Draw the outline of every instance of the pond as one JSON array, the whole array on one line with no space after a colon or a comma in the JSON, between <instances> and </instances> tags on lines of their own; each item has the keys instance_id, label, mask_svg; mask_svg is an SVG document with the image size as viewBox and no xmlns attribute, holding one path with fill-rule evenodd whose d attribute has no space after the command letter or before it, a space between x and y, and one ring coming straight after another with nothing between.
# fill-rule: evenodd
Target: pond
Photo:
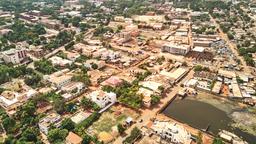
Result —
<instances>
[{"instance_id":1,"label":"pond","mask_svg":"<svg viewBox=\"0 0 256 144\"><path fill-rule=\"evenodd\" d=\"M247 115L247 111L241 108L236 106L232 101L219 99L215 97L209 95L205 96L199 95L201 96L191 98L191 97L181 100L175 100L166 107L163 112L167 116L189 125L198 129L206 129L208 126L208 132L212 133L213 135L217 135L220 130L226 130L232 132L241 137L245 140L250 143L256 143L256 136L253 134L246 131L242 131L241 129L243 122L239 122L238 126L232 117L234 113L242 113L241 115L242 117L245 112ZM256 124L254 120L248 127L252 125L256 128ZM253 117L256 115L248 115ZM246 123L245 125L243 128L246 128ZM236 120L237 122L237 117Z\"/></svg>"}]
</instances>

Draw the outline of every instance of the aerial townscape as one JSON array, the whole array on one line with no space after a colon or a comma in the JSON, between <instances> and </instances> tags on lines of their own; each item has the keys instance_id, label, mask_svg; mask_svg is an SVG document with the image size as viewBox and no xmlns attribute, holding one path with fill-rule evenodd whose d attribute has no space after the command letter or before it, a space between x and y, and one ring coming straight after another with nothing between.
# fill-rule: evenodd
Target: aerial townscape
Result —
<instances>
[{"instance_id":1,"label":"aerial townscape","mask_svg":"<svg viewBox=\"0 0 256 144\"><path fill-rule=\"evenodd\" d=\"M0 144L256 144L256 0L0 0Z\"/></svg>"}]
</instances>

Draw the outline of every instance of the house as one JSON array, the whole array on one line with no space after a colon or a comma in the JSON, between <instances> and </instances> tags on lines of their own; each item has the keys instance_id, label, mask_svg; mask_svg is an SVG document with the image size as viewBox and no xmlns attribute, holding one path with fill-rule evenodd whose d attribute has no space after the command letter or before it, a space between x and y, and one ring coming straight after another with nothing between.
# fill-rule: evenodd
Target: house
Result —
<instances>
[{"instance_id":1,"label":"house","mask_svg":"<svg viewBox=\"0 0 256 144\"><path fill-rule=\"evenodd\" d=\"M163 28L163 23L156 23L152 25L152 28L155 30L162 30Z\"/></svg>"},{"instance_id":2,"label":"house","mask_svg":"<svg viewBox=\"0 0 256 144\"><path fill-rule=\"evenodd\" d=\"M91 60L87 60L84 64L85 67L89 69L100 69L104 67L105 67L106 63L107 62L99 60L93 59L89 59Z\"/></svg>"},{"instance_id":3,"label":"house","mask_svg":"<svg viewBox=\"0 0 256 144\"><path fill-rule=\"evenodd\" d=\"M47 135L49 130L50 129L52 125L56 127L59 127L61 124L61 120L62 120L60 115L55 112L51 112L53 113L47 114L47 116L40 120L38 124L39 126L40 131L43 133Z\"/></svg>"},{"instance_id":4,"label":"house","mask_svg":"<svg viewBox=\"0 0 256 144\"><path fill-rule=\"evenodd\" d=\"M6 63L19 64L25 59L27 58L27 53L26 49L18 48L20 49L12 49L2 52L3 58Z\"/></svg>"},{"instance_id":5,"label":"house","mask_svg":"<svg viewBox=\"0 0 256 144\"><path fill-rule=\"evenodd\" d=\"M52 62L52 64L55 66L62 66L71 65L72 63L72 61L65 59L62 58L57 56L54 56L48 59Z\"/></svg>"},{"instance_id":6,"label":"house","mask_svg":"<svg viewBox=\"0 0 256 144\"><path fill-rule=\"evenodd\" d=\"M156 134L167 140L170 140L171 143L175 143L190 144L192 141L191 137L192 137L190 133L182 126L176 123L167 121L161 121L155 120L151 128L155 134Z\"/></svg>"},{"instance_id":7,"label":"house","mask_svg":"<svg viewBox=\"0 0 256 144\"><path fill-rule=\"evenodd\" d=\"M62 87L61 86L61 91L65 93L61 96L63 97L65 101L67 101L71 100L79 95L84 91L86 90L84 83L80 82L71 82L67 84Z\"/></svg>"},{"instance_id":8,"label":"house","mask_svg":"<svg viewBox=\"0 0 256 144\"><path fill-rule=\"evenodd\" d=\"M72 61L73 62L78 58L80 57L80 54L76 52L62 51L67 55L67 59Z\"/></svg>"},{"instance_id":9,"label":"house","mask_svg":"<svg viewBox=\"0 0 256 144\"><path fill-rule=\"evenodd\" d=\"M107 104L116 102L116 94L112 92L108 93L109 92L105 92L101 90L96 90L98 91L95 91L89 94L90 97L93 102L94 102L102 108L105 108L103 107L107 106Z\"/></svg>"},{"instance_id":10,"label":"house","mask_svg":"<svg viewBox=\"0 0 256 144\"><path fill-rule=\"evenodd\" d=\"M53 86L59 89L62 89L60 88L69 83L70 83L73 76L69 73L68 74L69 70L70 69L65 69L61 71L59 71L54 73L49 76L45 76L44 79L45 79L51 83L52 85Z\"/></svg>"},{"instance_id":11,"label":"house","mask_svg":"<svg viewBox=\"0 0 256 144\"><path fill-rule=\"evenodd\" d=\"M230 92L230 97L235 98L243 98L243 96L241 92L240 88L238 84L233 82L230 86L230 88L232 92L231 94Z\"/></svg>"},{"instance_id":12,"label":"house","mask_svg":"<svg viewBox=\"0 0 256 144\"><path fill-rule=\"evenodd\" d=\"M171 72L168 72L164 70L161 71L160 74L167 77L168 79L169 77L170 83L176 83L182 79L189 71L187 68L183 68L181 67Z\"/></svg>"},{"instance_id":13,"label":"house","mask_svg":"<svg viewBox=\"0 0 256 144\"><path fill-rule=\"evenodd\" d=\"M92 114L90 113L86 113L82 111L78 113L71 117L71 119L75 124L79 124L80 123L90 116Z\"/></svg>"},{"instance_id":14,"label":"house","mask_svg":"<svg viewBox=\"0 0 256 144\"><path fill-rule=\"evenodd\" d=\"M155 94L154 93L153 91L146 88L141 87L141 89L140 87L137 93L138 94L143 96L143 101L142 99L143 103L144 106L149 108L151 105L151 95Z\"/></svg>"},{"instance_id":15,"label":"house","mask_svg":"<svg viewBox=\"0 0 256 144\"><path fill-rule=\"evenodd\" d=\"M142 81L144 82L140 82L140 86L141 85L145 88L147 88L151 90L155 93L155 92L160 93L160 92L159 88L163 86L161 83L159 83L152 81Z\"/></svg>"},{"instance_id":16,"label":"house","mask_svg":"<svg viewBox=\"0 0 256 144\"><path fill-rule=\"evenodd\" d=\"M131 40L131 38L132 38L130 33L128 32L121 32L117 34L117 40L114 41L118 44L122 44L127 42Z\"/></svg>"},{"instance_id":17,"label":"house","mask_svg":"<svg viewBox=\"0 0 256 144\"><path fill-rule=\"evenodd\" d=\"M119 22L124 22L125 20L126 19L122 16L115 16L114 19L114 21Z\"/></svg>"},{"instance_id":18,"label":"house","mask_svg":"<svg viewBox=\"0 0 256 144\"><path fill-rule=\"evenodd\" d=\"M105 86L105 85L113 87L117 87L121 85L123 83L123 79L122 81L119 77L113 76L111 76L111 77L104 81L104 82L101 84Z\"/></svg>"},{"instance_id":19,"label":"house","mask_svg":"<svg viewBox=\"0 0 256 144\"><path fill-rule=\"evenodd\" d=\"M214 84L214 85L212 89L212 92L216 94L219 94L221 90L222 86L222 82L218 81Z\"/></svg>"},{"instance_id":20,"label":"house","mask_svg":"<svg viewBox=\"0 0 256 144\"><path fill-rule=\"evenodd\" d=\"M224 77L225 78L232 79L236 77L236 73L233 71L229 71L221 69L219 69L218 72L218 76Z\"/></svg>"},{"instance_id":21,"label":"house","mask_svg":"<svg viewBox=\"0 0 256 144\"><path fill-rule=\"evenodd\" d=\"M82 144L83 139L79 136L76 134L72 132L69 132L68 136L66 138L66 142L65 140L66 144Z\"/></svg>"},{"instance_id":22,"label":"house","mask_svg":"<svg viewBox=\"0 0 256 144\"><path fill-rule=\"evenodd\" d=\"M174 44L176 43L167 42L163 44L162 49L161 47L162 52L168 52L172 54L185 55L190 51L190 46L188 45L183 45L185 44L180 45Z\"/></svg>"},{"instance_id":23,"label":"house","mask_svg":"<svg viewBox=\"0 0 256 144\"><path fill-rule=\"evenodd\" d=\"M7 90L1 93L0 96L0 103L1 107L5 109L6 111L11 113L13 110L13 112L17 110L17 108L23 104L30 98L36 95L38 93L35 90L31 89L28 90L22 89L23 92L21 93L13 91L9 91Z\"/></svg>"}]
</instances>

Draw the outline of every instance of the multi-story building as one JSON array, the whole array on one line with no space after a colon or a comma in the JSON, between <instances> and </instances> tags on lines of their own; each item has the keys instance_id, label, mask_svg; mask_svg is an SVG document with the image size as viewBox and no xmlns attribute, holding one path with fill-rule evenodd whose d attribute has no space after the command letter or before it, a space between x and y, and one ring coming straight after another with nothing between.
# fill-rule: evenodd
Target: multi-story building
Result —
<instances>
[{"instance_id":1,"label":"multi-story building","mask_svg":"<svg viewBox=\"0 0 256 144\"><path fill-rule=\"evenodd\" d=\"M172 43L167 43L163 44L162 48L162 52L168 52L173 54L186 55L190 50L190 46L188 45L179 45Z\"/></svg>"},{"instance_id":2,"label":"multi-story building","mask_svg":"<svg viewBox=\"0 0 256 144\"><path fill-rule=\"evenodd\" d=\"M116 94L112 92L108 93L101 90L96 90L98 91L93 91L95 92L90 93L90 97L93 102L94 102L102 108L106 106L106 105L110 103L114 103L116 100Z\"/></svg>"},{"instance_id":3,"label":"multi-story building","mask_svg":"<svg viewBox=\"0 0 256 144\"><path fill-rule=\"evenodd\" d=\"M58 114L54 112L51 113L47 115L47 116L40 120L38 126L39 124L39 128L41 132L47 135L49 130L49 129L52 125L56 127L59 127L61 123L61 116Z\"/></svg>"},{"instance_id":4,"label":"multi-story building","mask_svg":"<svg viewBox=\"0 0 256 144\"><path fill-rule=\"evenodd\" d=\"M174 123L166 121L155 121L151 128L155 133L156 134L162 137L162 138L170 140L173 143L187 143L187 144L192 142L191 135L184 127L176 123Z\"/></svg>"},{"instance_id":5,"label":"multi-story building","mask_svg":"<svg viewBox=\"0 0 256 144\"><path fill-rule=\"evenodd\" d=\"M26 57L27 59L27 53L25 49L12 49L2 52L3 58L6 63L10 63L17 64L21 63Z\"/></svg>"}]
</instances>

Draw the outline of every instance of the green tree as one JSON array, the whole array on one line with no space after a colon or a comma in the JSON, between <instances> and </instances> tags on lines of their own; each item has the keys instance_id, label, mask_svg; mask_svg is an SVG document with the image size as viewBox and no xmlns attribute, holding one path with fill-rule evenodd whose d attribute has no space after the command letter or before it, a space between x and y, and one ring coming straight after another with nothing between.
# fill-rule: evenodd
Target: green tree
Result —
<instances>
[{"instance_id":1,"label":"green tree","mask_svg":"<svg viewBox=\"0 0 256 144\"><path fill-rule=\"evenodd\" d=\"M52 143L59 143L63 142L68 134L68 130L64 129L55 128L55 129L50 130L47 136L49 141Z\"/></svg>"},{"instance_id":2,"label":"green tree","mask_svg":"<svg viewBox=\"0 0 256 144\"><path fill-rule=\"evenodd\" d=\"M219 138L214 138L213 143L211 144L224 144L224 142Z\"/></svg>"},{"instance_id":3,"label":"green tree","mask_svg":"<svg viewBox=\"0 0 256 144\"><path fill-rule=\"evenodd\" d=\"M34 143L38 141L38 137L37 137L39 134L39 129L34 127L29 127L31 128L27 128L24 132L23 131L20 139L20 141L30 142L34 142Z\"/></svg>"},{"instance_id":4,"label":"green tree","mask_svg":"<svg viewBox=\"0 0 256 144\"><path fill-rule=\"evenodd\" d=\"M117 125L118 131L121 135L122 134L124 133L125 129L122 124L119 124Z\"/></svg>"},{"instance_id":5,"label":"green tree","mask_svg":"<svg viewBox=\"0 0 256 144\"><path fill-rule=\"evenodd\" d=\"M204 68L200 65L196 65L194 68L194 71L202 71L203 69Z\"/></svg>"},{"instance_id":6,"label":"green tree","mask_svg":"<svg viewBox=\"0 0 256 144\"><path fill-rule=\"evenodd\" d=\"M69 118L67 118L63 120L61 124L61 127L59 128L66 129L69 131L73 130L75 127L75 123Z\"/></svg>"},{"instance_id":7,"label":"green tree","mask_svg":"<svg viewBox=\"0 0 256 144\"><path fill-rule=\"evenodd\" d=\"M64 98L56 98L58 99L54 100L53 106L55 111L60 114L62 114L65 110L65 103L63 99Z\"/></svg>"},{"instance_id":8,"label":"green tree","mask_svg":"<svg viewBox=\"0 0 256 144\"><path fill-rule=\"evenodd\" d=\"M2 120L2 124L4 128L7 132L8 133L9 133L15 130L16 121L13 119L9 117L7 117Z\"/></svg>"},{"instance_id":9,"label":"green tree","mask_svg":"<svg viewBox=\"0 0 256 144\"><path fill-rule=\"evenodd\" d=\"M160 96L156 95L151 95L151 104L154 105L158 104L160 101Z\"/></svg>"}]
</instances>

